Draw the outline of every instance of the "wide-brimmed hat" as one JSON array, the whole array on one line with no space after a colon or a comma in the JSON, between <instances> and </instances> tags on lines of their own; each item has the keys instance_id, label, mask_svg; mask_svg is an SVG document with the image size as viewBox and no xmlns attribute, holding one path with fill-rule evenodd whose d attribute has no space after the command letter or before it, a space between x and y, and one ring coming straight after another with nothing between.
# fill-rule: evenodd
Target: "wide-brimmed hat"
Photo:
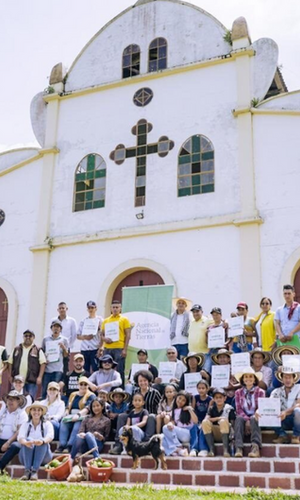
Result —
<instances>
[{"instance_id":1,"label":"wide-brimmed hat","mask_svg":"<svg viewBox=\"0 0 300 500\"><path fill-rule=\"evenodd\" d=\"M272 352L272 357L274 361L277 365L282 365L282 361L281 356L283 351L285 350L289 350L291 355L299 355L300 353L300 351L298 347L291 345L283 345L275 348Z\"/></svg>"},{"instance_id":2,"label":"wide-brimmed hat","mask_svg":"<svg viewBox=\"0 0 300 500\"><path fill-rule=\"evenodd\" d=\"M204 363L204 355L202 353L198 353L190 352L192 353L188 353L188 355L182 358L183 363L184 363L186 366L189 358L195 357L198 361L198 365L201 365L201 367Z\"/></svg>"},{"instance_id":3,"label":"wide-brimmed hat","mask_svg":"<svg viewBox=\"0 0 300 500\"><path fill-rule=\"evenodd\" d=\"M111 356L107 354L98 359L98 363L100 370L102 367L102 363L107 362L111 363L113 367L119 366L118 365L118 363L113 360L112 356Z\"/></svg>"},{"instance_id":4,"label":"wide-brimmed hat","mask_svg":"<svg viewBox=\"0 0 300 500\"><path fill-rule=\"evenodd\" d=\"M37 401L34 402L34 403L29 406L25 409L26 412L29 416L29 414L32 408L33 409L38 408L42 409L43 415L44 416L47 412L47 407L41 404Z\"/></svg>"},{"instance_id":5,"label":"wide-brimmed hat","mask_svg":"<svg viewBox=\"0 0 300 500\"><path fill-rule=\"evenodd\" d=\"M121 388L117 388L108 394L108 399L111 403L114 402L114 396L117 395L122 395L123 397L123 402L127 402L128 401L130 397L128 393L127 393L123 390Z\"/></svg>"},{"instance_id":6,"label":"wide-brimmed hat","mask_svg":"<svg viewBox=\"0 0 300 500\"><path fill-rule=\"evenodd\" d=\"M228 351L227 349L221 348L223 349L219 349L217 353L212 355L211 357L212 361L216 364L219 364L218 357L221 355L226 355L230 358L232 351Z\"/></svg>"},{"instance_id":7,"label":"wide-brimmed hat","mask_svg":"<svg viewBox=\"0 0 300 500\"><path fill-rule=\"evenodd\" d=\"M234 375L236 379L240 382L243 376L247 374L255 375L253 376L256 378L257 384L262 380L263 376L261 372L255 372L253 368L251 367L245 367L241 372L237 373Z\"/></svg>"},{"instance_id":8,"label":"wide-brimmed hat","mask_svg":"<svg viewBox=\"0 0 300 500\"><path fill-rule=\"evenodd\" d=\"M8 397L10 397L15 398L19 400L19 406L21 409L25 408L26 404L27 404L27 400L25 396L21 394L20 394L15 390L13 390L8 393L8 394L3 396L3 398L2 398L6 405Z\"/></svg>"},{"instance_id":9,"label":"wide-brimmed hat","mask_svg":"<svg viewBox=\"0 0 300 500\"><path fill-rule=\"evenodd\" d=\"M176 297L172 299L172 305L175 310L177 306L177 302L180 300L185 302L186 304L187 309L191 310L192 302L191 300L186 298L187 297Z\"/></svg>"},{"instance_id":10,"label":"wide-brimmed hat","mask_svg":"<svg viewBox=\"0 0 300 500\"><path fill-rule=\"evenodd\" d=\"M254 354L261 354L263 357L263 364L267 364L271 359L271 354L268 352L262 350L262 349L258 347L254 349L250 352L251 361Z\"/></svg>"},{"instance_id":11,"label":"wide-brimmed hat","mask_svg":"<svg viewBox=\"0 0 300 500\"><path fill-rule=\"evenodd\" d=\"M275 375L278 381L279 380L282 384L283 380L283 375L286 374L292 374L294 377L294 382L295 384L299 381L300 377L300 373L295 371L290 367L282 367L282 371L278 372L280 371L275 372Z\"/></svg>"}]
</instances>

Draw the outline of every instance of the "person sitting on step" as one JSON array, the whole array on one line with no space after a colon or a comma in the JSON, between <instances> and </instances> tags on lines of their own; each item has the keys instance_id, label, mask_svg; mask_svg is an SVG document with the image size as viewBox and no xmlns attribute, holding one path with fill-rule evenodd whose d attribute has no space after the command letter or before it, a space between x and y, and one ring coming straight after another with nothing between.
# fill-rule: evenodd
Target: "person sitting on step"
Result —
<instances>
[{"instance_id":1,"label":"person sitting on step","mask_svg":"<svg viewBox=\"0 0 300 500\"><path fill-rule=\"evenodd\" d=\"M244 435L250 435L251 450L248 456L252 458L260 458L260 450L262 443L261 430L259 426L257 413L258 407L258 398L264 398L265 394L264 390L259 387L259 383L262 379L262 373L256 372L250 367L245 369L240 373L236 374L235 376L243 388L237 390L235 395L236 413L236 417L234 429L236 450L235 457L243 458Z\"/></svg>"},{"instance_id":2,"label":"person sitting on step","mask_svg":"<svg viewBox=\"0 0 300 500\"><path fill-rule=\"evenodd\" d=\"M300 378L300 374L287 367L283 367L282 371L276 373L278 380L283 383L282 387L273 390L270 396L272 398L280 398L281 420L281 427L274 429L278 437L272 442L276 444L282 444L289 443L289 439L285 430L293 430L293 434L291 440L291 444L300 444L300 385L296 385Z\"/></svg>"},{"instance_id":3,"label":"person sitting on step","mask_svg":"<svg viewBox=\"0 0 300 500\"><path fill-rule=\"evenodd\" d=\"M234 408L230 405L226 403L226 392L221 388L216 388L213 392L213 403L209 408L206 416L202 423L202 427L209 450L208 456L212 457L215 455L214 448L214 440L221 441L223 442L223 457L230 457L229 448L229 438L230 428L234 421L236 416Z\"/></svg>"}]
</instances>

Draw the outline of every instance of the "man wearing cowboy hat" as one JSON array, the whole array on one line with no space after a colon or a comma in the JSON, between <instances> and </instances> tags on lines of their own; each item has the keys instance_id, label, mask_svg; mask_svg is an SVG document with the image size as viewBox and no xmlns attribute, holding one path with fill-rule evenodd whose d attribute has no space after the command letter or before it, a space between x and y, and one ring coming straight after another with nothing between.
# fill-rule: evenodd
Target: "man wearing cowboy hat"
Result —
<instances>
[{"instance_id":1,"label":"man wearing cowboy hat","mask_svg":"<svg viewBox=\"0 0 300 500\"><path fill-rule=\"evenodd\" d=\"M273 390L270 396L272 398L280 398L280 407L281 411L280 415L281 419L281 427L274 429L278 437L273 442L277 444L289 443L289 439L286 433L286 430L293 430L293 435L291 439L291 444L300 444L300 385L296 385L300 377L299 373L294 371L292 367L283 367L281 372L277 371L276 376L283 386Z\"/></svg>"},{"instance_id":2,"label":"man wearing cowboy hat","mask_svg":"<svg viewBox=\"0 0 300 500\"><path fill-rule=\"evenodd\" d=\"M231 365L231 357L232 351L228 351L228 350L223 348L218 350L218 352L212 355L211 358L214 364L219 365ZM235 391L240 388L240 384L237 381L234 375L231 374L229 378L229 385L224 388L227 396L226 403L234 405Z\"/></svg>"},{"instance_id":3,"label":"man wearing cowboy hat","mask_svg":"<svg viewBox=\"0 0 300 500\"><path fill-rule=\"evenodd\" d=\"M190 317L189 310L191 306L191 301L183 297L178 297L173 299L172 303L176 310L171 316L170 325L170 334L171 344L177 349L178 355L178 359L188 354L188 337L189 333Z\"/></svg>"},{"instance_id":4,"label":"man wearing cowboy hat","mask_svg":"<svg viewBox=\"0 0 300 500\"><path fill-rule=\"evenodd\" d=\"M11 461L20 451L20 445L17 441L17 437L19 429L23 422L27 422L27 416L24 410L27 403L25 396L19 394L17 391L13 390L8 395L3 397L3 402L1 402L0 413L0 451L4 453L0 461L0 473L2 474L5 468Z\"/></svg>"},{"instance_id":5,"label":"man wearing cowboy hat","mask_svg":"<svg viewBox=\"0 0 300 500\"><path fill-rule=\"evenodd\" d=\"M120 373L116 369L118 363L113 360L112 356L107 354L99 358L99 367L98 371L94 372L89 378L89 387L94 391L98 391L104 389L109 392L111 389L122 385L122 381Z\"/></svg>"},{"instance_id":6,"label":"man wearing cowboy hat","mask_svg":"<svg viewBox=\"0 0 300 500\"><path fill-rule=\"evenodd\" d=\"M265 352L260 348L258 347L250 352L250 357L252 366L255 372L259 372L262 373L262 379L259 383L259 387L266 390L271 386L272 382L272 369L266 365L270 362L271 357L269 352Z\"/></svg>"},{"instance_id":7,"label":"man wearing cowboy hat","mask_svg":"<svg viewBox=\"0 0 300 500\"><path fill-rule=\"evenodd\" d=\"M279 373L282 369L283 362L282 360L282 356L287 355L291 356L296 355L300 355L300 350L296 346L290 345L283 345L275 347L272 352L272 360L271 364L272 374L272 382L267 392L267 396L271 394L272 390L281 386L281 383L276 375L277 370Z\"/></svg>"}]
</instances>

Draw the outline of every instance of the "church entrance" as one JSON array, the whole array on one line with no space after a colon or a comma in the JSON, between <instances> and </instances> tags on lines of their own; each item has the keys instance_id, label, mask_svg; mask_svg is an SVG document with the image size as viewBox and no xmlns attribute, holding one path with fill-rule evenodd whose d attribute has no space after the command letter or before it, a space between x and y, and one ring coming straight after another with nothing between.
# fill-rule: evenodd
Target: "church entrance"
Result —
<instances>
[{"instance_id":1,"label":"church entrance","mask_svg":"<svg viewBox=\"0 0 300 500\"><path fill-rule=\"evenodd\" d=\"M149 270L140 270L132 273L125 277L117 286L113 294L113 300L117 300L122 301L122 287L138 286L161 285L165 284L160 275L153 271Z\"/></svg>"},{"instance_id":2,"label":"church entrance","mask_svg":"<svg viewBox=\"0 0 300 500\"><path fill-rule=\"evenodd\" d=\"M5 346L6 344L6 333L7 327L8 309L9 305L8 302L7 297L4 291L0 288L0 345ZM1 391L2 395L3 394L7 393L8 389L8 373L9 372L5 371L3 377Z\"/></svg>"},{"instance_id":3,"label":"church entrance","mask_svg":"<svg viewBox=\"0 0 300 500\"><path fill-rule=\"evenodd\" d=\"M295 296L295 301L299 302L300 304L300 268L299 268L296 273L294 280Z\"/></svg>"}]
</instances>

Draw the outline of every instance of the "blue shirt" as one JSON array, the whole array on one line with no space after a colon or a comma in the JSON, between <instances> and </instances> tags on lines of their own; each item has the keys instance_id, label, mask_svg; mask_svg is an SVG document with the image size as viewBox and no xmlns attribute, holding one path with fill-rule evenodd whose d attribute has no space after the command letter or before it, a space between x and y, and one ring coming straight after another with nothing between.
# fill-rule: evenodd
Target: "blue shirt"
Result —
<instances>
[{"instance_id":1,"label":"blue shirt","mask_svg":"<svg viewBox=\"0 0 300 500\"><path fill-rule=\"evenodd\" d=\"M112 402L110 405L110 409L111 413L118 414L125 413L128 409L128 404L126 402L122 402L121 406L118 408L115 402Z\"/></svg>"},{"instance_id":2,"label":"blue shirt","mask_svg":"<svg viewBox=\"0 0 300 500\"><path fill-rule=\"evenodd\" d=\"M276 310L275 319L280 321L280 324L283 335L286 336L299 324L300 320L300 308L298 305L296 308L293 312L291 319L288 319L288 316L290 308L285 304L285 305L280 307ZM295 334L299 337L300 335L300 331Z\"/></svg>"},{"instance_id":3,"label":"blue shirt","mask_svg":"<svg viewBox=\"0 0 300 500\"><path fill-rule=\"evenodd\" d=\"M198 418L198 421L201 422L203 421L206 415L210 401L212 400L212 397L208 396L207 396L205 400L201 400L200 397L200 395L196 395L195 398L195 412Z\"/></svg>"}]
</instances>

